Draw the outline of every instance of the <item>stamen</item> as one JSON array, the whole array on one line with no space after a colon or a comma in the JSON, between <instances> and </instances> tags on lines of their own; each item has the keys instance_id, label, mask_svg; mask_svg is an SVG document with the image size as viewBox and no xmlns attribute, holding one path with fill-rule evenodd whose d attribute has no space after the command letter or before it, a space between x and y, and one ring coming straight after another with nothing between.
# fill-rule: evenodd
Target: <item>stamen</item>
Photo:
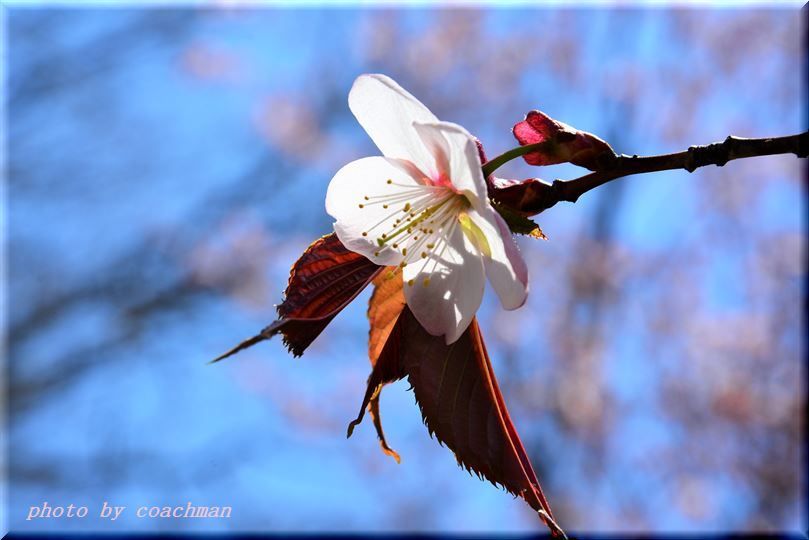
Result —
<instances>
[{"instance_id":1,"label":"stamen","mask_svg":"<svg viewBox=\"0 0 809 540\"><path fill-rule=\"evenodd\" d=\"M412 204L419 209L423 208L436 201L436 196L434 191L426 192L422 187L413 191L420 194ZM408 194L401 195L401 193L390 196L385 196L371 197L372 199L377 198L385 199L386 204L396 202L404 201L413 198ZM382 217L368 229L369 233L389 221L396 212L392 214ZM401 218L394 220L394 228L402 222ZM376 201L368 204L378 204L384 201ZM443 203L444 199L439 199L439 202Z\"/></svg>"},{"instance_id":2,"label":"stamen","mask_svg":"<svg viewBox=\"0 0 809 540\"><path fill-rule=\"evenodd\" d=\"M387 194L375 195L371 196L367 195L364 197L369 197L365 200L375 200L379 199L386 200L403 200L406 198L412 198L420 194L423 195L431 192L422 187L416 187L414 188L402 190Z\"/></svg>"},{"instance_id":3,"label":"stamen","mask_svg":"<svg viewBox=\"0 0 809 540\"><path fill-rule=\"evenodd\" d=\"M400 263L397 271L404 267L415 259L426 259L429 253L421 248L433 238L427 232L433 230L423 225L425 223L438 223L439 237L428 245L427 250L431 249L444 239L442 234L448 224L457 222L455 217L463 203L456 193L448 192L444 187L439 197L434 191L425 193L413 200L407 201L403 208L410 211L410 216L393 219L393 213L382 220L374 228L386 222L393 227L377 238L377 243L381 248L390 241L393 249L400 249L403 259ZM433 260L433 269L440 262L440 255ZM386 203L392 201L393 197L386 199ZM391 241L396 239L395 244Z\"/></svg>"},{"instance_id":4,"label":"stamen","mask_svg":"<svg viewBox=\"0 0 809 540\"><path fill-rule=\"evenodd\" d=\"M438 218L445 219L452 219L454 213L458 208L458 204L451 203L449 204L443 204L442 206L435 214ZM430 238L429 236L423 236L415 235L411 244L411 246L417 253L424 241ZM410 239L410 237L413 233L413 224L407 227L407 234L397 242L402 243ZM430 208L432 210L437 207L437 204Z\"/></svg>"}]
</instances>

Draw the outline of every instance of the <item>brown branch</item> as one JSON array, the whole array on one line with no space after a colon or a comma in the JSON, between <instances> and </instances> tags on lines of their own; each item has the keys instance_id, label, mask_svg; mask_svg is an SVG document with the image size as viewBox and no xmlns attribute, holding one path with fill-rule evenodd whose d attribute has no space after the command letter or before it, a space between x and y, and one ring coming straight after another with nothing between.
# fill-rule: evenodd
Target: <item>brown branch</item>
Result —
<instances>
[{"instance_id":1,"label":"brown branch","mask_svg":"<svg viewBox=\"0 0 809 540\"><path fill-rule=\"evenodd\" d=\"M751 139L729 136L724 141L701 146L692 146L683 152L643 157L622 155L618 156L605 168L572 180L556 180L551 184L542 184L546 187L536 194L539 200L531 208L538 213L550 208L560 201L576 202L581 195L612 180L632 175L667 170L682 169L692 172L698 168L708 165L722 166L733 160L758 156L785 154L794 154L800 158L806 158L809 150L809 131L799 134L780 137Z\"/></svg>"}]
</instances>

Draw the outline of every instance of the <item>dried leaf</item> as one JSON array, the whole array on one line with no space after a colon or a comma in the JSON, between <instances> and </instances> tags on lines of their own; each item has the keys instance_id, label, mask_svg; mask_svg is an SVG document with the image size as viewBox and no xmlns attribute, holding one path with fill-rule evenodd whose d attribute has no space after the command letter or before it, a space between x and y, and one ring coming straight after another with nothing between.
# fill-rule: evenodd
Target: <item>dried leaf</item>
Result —
<instances>
[{"instance_id":1,"label":"dried leaf","mask_svg":"<svg viewBox=\"0 0 809 540\"><path fill-rule=\"evenodd\" d=\"M374 364L367 382L367 388L357 418L349 423L346 436L350 438L355 427L361 423L367 409L371 412L374 425L382 448L385 453L392 456L399 463L400 457L387 443L382 427L379 412L379 398L381 390L385 385L402 379L406 374L402 369L401 358L399 351L401 343L401 328L398 322L394 326L379 356Z\"/></svg>"},{"instance_id":2,"label":"dried leaf","mask_svg":"<svg viewBox=\"0 0 809 540\"><path fill-rule=\"evenodd\" d=\"M522 156L528 164L541 166L569 162L593 170L604 168L616 157L611 147L604 141L598 137L587 132L577 130L568 125L553 119L540 111L529 111L524 120L514 125L512 133L522 146L531 144L544 143L543 149Z\"/></svg>"},{"instance_id":3,"label":"dried leaf","mask_svg":"<svg viewBox=\"0 0 809 540\"><path fill-rule=\"evenodd\" d=\"M403 285L401 272L397 272L396 267L390 267L385 271L380 273L373 281L374 291L370 299L367 313L370 325L369 336L369 347L368 351L371 364L374 366L401 312L406 304L403 292Z\"/></svg>"},{"instance_id":4,"label":"dried leaf","mask_svg":"<svg viewBox=\"0 0 809 540\"><path fill-rule=\"evenodd\" d=\"M406 306L402 311L372 371L359 416L349 427L349 434L361 420L365 410L386 383L407 377L413 389L425 423L430 433L454 452L459 465L521 497L535 510L555 535L565 535L555 523L532 466L505 406L476 320L470 326L457 342L447 346L443 338L427 334Z\"/></svg>"},{"instance_id":5,"label":"dried leaf","mask_svg":"<svg viewBox=\"0 0 809 540\"><path fill-rule=\"evenodd\" d=\"M323 237L312 243L292 267L284 300L277 308L279 319L264 329L257 335L241 343L231 350L212 361L219 361L281 332L285 344L295 356L300 356L336 315L365 288L382 269L364 257L345 248L334 233Z\"/></svg>"},{"instance_id":6,"label":"dried leaf","mask_svg":"<svg viewBox=\"0 0 809 540\"><path fill-rule=\"evenodd\" d=\"M369 358L373 367L368 382L366 393L358 417L349 424L347 436L350 437L355 426L361 422L366 408L370 414L383 451L394 458L399 464L400 456L387 443L382 426L379 405L380 393L385 384L404 378L395 348L398 344L399 338L389 339L399 317L406 304L403 293L402 274L392 267L379 274L374 281L375 288L369 303L368 316L370 324L369 339ZM382 355L383 351L389 342L391 347Z\"/></svg>"}]
</instances>

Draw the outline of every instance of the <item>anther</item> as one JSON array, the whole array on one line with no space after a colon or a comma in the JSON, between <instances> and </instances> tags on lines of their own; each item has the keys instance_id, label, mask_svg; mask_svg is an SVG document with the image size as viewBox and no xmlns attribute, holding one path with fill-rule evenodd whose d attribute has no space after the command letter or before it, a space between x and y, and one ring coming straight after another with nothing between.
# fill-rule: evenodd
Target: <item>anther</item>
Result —
<instances>
[{"instance_id":1,"label":"anther","mask_svg":"<svg viewBox=\"0 0 809 540\"><path fill-rule=\"evenodd\" d=\"M423 286L426 287L428 286L430 282L430 278L425 278L423 281Z\"/></svg>"},{"instance_id":2,"label":"anther","mask_svg":"<svg viewBox=\"0 0 809 540\"><path fill-rule=\"evenodd\" d=\"M426 252L422 252L421 255L422 258L426 258L427 257L427 253Z\"/></svg>"},{"instance_id":3,"label":"anther","mask_svg":"<svg viewBox=\"0 0 809 540\"><path fill-rule=\"evenodd\" d=\"M368 235L368 233L366 232L362 232L362 236L367 237Z\"/></svg>"},{"instance_id":4,"label":"anther","mask_svg":"<svg viewBox=\"0 0 809 540\"><path fill-rule=\"evenodd\" d=\"M407 281L409 286L413 286L414 285L414 281L415 280L411 279Z\"/></svg>"},{"instance_id":5,"label":"anther","mask_svg":"<svg viewBox=\"0 0 809 540\"><path fill-rule=\"evenodd\" d=\"M360 204L358 205L360 209L364 208L364 205L362 204Z\"/></svg>"},{"instance_id":6,"label":"anther","mask_svg":"<svg viewBox=\"0 0 809 540\"><path fill-rule=\"evenodd\" d=\"M407 248L403 248L402 251L402 255L405 256L407 255Z\"/></svg>"},{"instance_id":7,"label":"anther","mask_svg":"<svg viewBox=\"0 0 809 540\"><path fill-rule=\"evenodd\" d=\"M391 184L393 183L392 179L388 179L387 182L387 184Z\"/></svg>"}]
</instances>

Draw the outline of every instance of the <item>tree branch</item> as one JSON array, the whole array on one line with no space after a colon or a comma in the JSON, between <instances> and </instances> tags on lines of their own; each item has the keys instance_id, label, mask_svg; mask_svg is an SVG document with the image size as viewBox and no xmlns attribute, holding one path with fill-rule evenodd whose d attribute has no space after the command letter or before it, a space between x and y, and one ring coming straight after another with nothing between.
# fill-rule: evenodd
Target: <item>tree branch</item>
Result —
<instances>
[{"instance_id":1,"label":"tree branch","mask_svg":"<svg viewBox=\"0 0 809 540\"><path fill-rule=\"evenodd\" d=\"M806 158L809 150L809 131L798 134L780 137L751 139L729 136L724 141L701 146L692 146L682 152L644 157L620 155L605 168L571 180L556 179L552 184L543 183L535 187L537 200L532 205L532 210L538 213L550 208L560 201L576 202L581 195L612 180L632 175L666 170L683 169L692 172L698 168L708 165L722 166L733 160L758 156L794 153L798 158Z\"/></svg>"}]
</instances>

